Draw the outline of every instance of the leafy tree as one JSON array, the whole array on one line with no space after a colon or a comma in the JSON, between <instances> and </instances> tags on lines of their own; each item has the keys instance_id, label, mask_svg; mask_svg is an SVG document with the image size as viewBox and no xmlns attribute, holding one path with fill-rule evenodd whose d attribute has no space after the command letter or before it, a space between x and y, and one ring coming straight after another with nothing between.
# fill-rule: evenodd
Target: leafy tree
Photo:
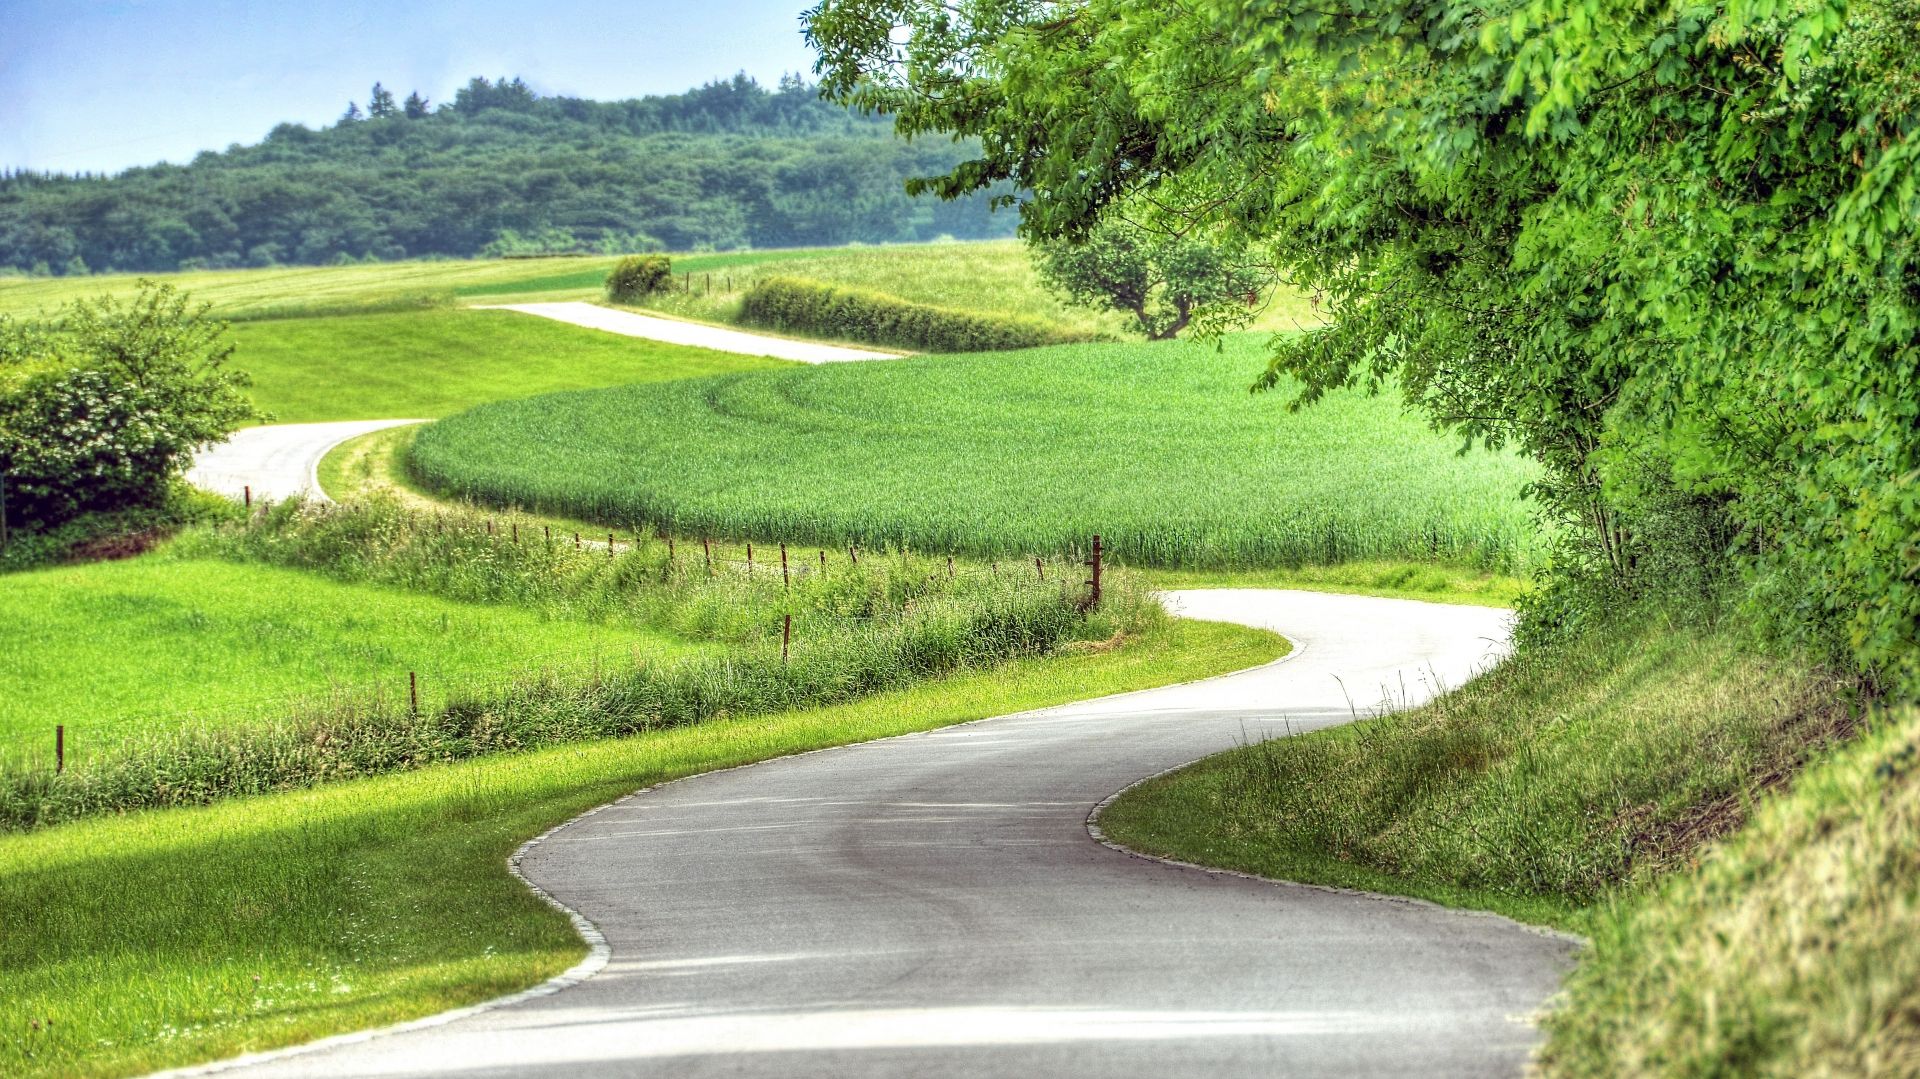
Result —
<instances>
[{"instance_id":1,"label":"leafy tree","mask_svg":"<svg viewBox=\"0 0 1920 1079\"><path fill-rule=\"evenodd\" d=\"M387 119L397 115L398 109L393 94L377 81L370 92L370 100L368 110L369 116L373 119Z\"/></svg>"},{"instance_id":2,"label":"leafy tree","mask_svg":"<svg viewBox=\"0 0 1920 1079\"><path fill-rule=\"evenodd\" d=\"M428 116L430 112L428 100L416 91L410 93L404 102L403 107L404 116L409 119L420 119Z\"/></svg>"},{"instance_id":3,"label":"leafy tree","mask_svg":"<svg viewBox=\"0 0 1920 1079\"><path fill-rule=\"evenodd\" d=\"M1196 0L1178 5L1112 0L1063 5L1017 0L826 0L804 17L829 97L893 117L900 132L978 138L979 154L912 187L955 197L1005 183L1023 191L1022 229L1037 240L1086 236L1108 206L1148 199L1202 228L1268 245L1285 276L1323 299L1332 327L1276 343L1268 385L1297 378L1306 404L1337 385L1394 385L1438 424L1477 442L1518 445L1548 466L1538 496L1569 527L1558 579L1529 617L1535 627L1577 616L1612 590L1649 590L1737 575L1753 610L1781 633L1844 652L1862 665L1920 686L1920 288L1920 5L1911 0L1734 0L1664 7L1613 0L1447 0L1415 7L1374 0Z\"/></svg>"},{"instance_id":4,"label":"leafy tree","mask_svg":"<svg viewBox=\"0 0 1920 1079\"><path fill-rule=\"evenodd\" d=\"M21 324L0 315L0 472L7 477L9 515L29 529L54 527L83 514L158 506L199 445L224 439L237 425L259 417L244 395L245 376L226 367L233 348L224 341L225 324L211 321L177 289L148 283L134 298L123 302L107 297L73 304L55 326Z\"/></svg>"},{"instance_id":5,"label":"leafy tree","mask_svg":"<svg viewBox=\"0 0 1920 1079\"><path fill-rule=\"evenodd\" d=\"M1110 215L1080 240L1053 240L1038 246L1036 264L1043 280L1070 302L1126 312L1135 316L1136 328L1150 340L1173 339L1199 315L1210 330L1221 330L1246 321L1265 280L1256 262L1241 248L1222 246L1200 237L1153 230Z\"/></svg>"}]
</instances>

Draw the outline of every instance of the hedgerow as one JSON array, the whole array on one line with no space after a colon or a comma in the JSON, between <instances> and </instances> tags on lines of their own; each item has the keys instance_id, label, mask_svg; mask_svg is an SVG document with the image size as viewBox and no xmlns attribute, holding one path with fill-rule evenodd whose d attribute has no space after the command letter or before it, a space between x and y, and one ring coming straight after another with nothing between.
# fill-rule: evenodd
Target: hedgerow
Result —
<instances>
[{"instance_id":1,"label":"hedgerow","mask_svg":"<svg viewBox=\"0 0 1920 1079\"><path fill-rule=\"evenodd\" d=\"M880 293L786 277L770 277L755 282L742 297L741 321L768 328L932 352L974 352L1019 349L1086 339L1037 321L954 311L906 301Z\"/></svg>"}]
</instances>

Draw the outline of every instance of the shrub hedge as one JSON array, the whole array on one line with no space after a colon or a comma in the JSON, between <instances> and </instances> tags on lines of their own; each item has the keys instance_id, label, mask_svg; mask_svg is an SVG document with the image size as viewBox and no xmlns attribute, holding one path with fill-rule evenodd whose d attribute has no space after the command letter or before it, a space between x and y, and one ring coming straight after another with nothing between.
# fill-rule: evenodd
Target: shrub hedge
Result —
<instances>
[{"instance_id":1,"label":"shrub hedge","mask_svg":"<svg viewBox=\"0 0 1920 1079\"><path fill-rule=\"evenodd\" d=\"M618 302L632 302L671 287L672 275L670 260L666 255L629 255L618 262L606 280L606 293L611 300Z\"/></svg>"},{"instance_id":2,"label":"shrub hedge","mask_svg":"<svg viewBox=\"0 0 1920 1079\"><path fill-rule=\"evenodd\" d=\"M961 312L902 300L885 294L790 277L768 277L755 282L744 294L741 321L762 327L932 352L968 352L1009 350L1080 341L1088 338L1032 319Z\"/></svg>"}]
</instances>

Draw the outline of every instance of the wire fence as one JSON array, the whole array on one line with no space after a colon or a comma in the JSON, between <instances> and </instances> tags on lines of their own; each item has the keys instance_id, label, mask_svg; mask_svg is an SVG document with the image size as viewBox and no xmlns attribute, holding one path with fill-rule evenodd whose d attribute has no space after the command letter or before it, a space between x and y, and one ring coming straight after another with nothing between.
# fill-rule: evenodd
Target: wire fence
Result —
<instances>
[{"instance_id":1,"label":"wire fence","mask_svg":"<svg viewBox=\"0 0 1920 1079\"><path fill-rule=\"evenodd\" d=\"M461 665L427 662L390 670L369 680L322 677L324 684L285 693L242 698L227 697L206 708L117 713L99 723L57 723L44 735L18 734L0 741L0 770L50 766L58 773L96 744L118 745L132 732L228 727L288 720L298 716L397 707L402 700L412 712L441 707L454 700L500 696L538 680L562 676L595 681L618 663L629 669L655 662L674 663L728 652L740 658L770 658L777 642L780 661L787 662L796 644L862 627L914 618L914 597L907 597L896 610L865 615L820 609L756 606L747 617L766 626L764 636L748 641L711 642L686 654L664 658L642 649L640 640L615 636L590 644L517 655L511 664L483 660ZM739 542L743 557L716 556L711 538L683 545L674 535L591 538L569 529L556 539L550 525L542 523L538 541L555 549L606 550L610 561L621 553L665 546L664 568L671 572L738 573L745 578L778 573L785 590L840 563L842 552L809 546L813 556L798 558L785 542L758 546ZM1100 537L1095 535L1085 561L1032 557L1031 562L990 560L986 566L960 564L951 556L909 556L906 551L867 553L868 560L921 559L922 583L1026 577L1090 589L1078 604L1085 611L1101 601L1103 554ZM518 546L532 541L532 528L520 529L525 518L455 518L436 513L431 523L437 536L465 532ZM254 503L249 490L243 495L249 528L271 507L269 502ZM417 536L429 523L408 512L402 527ZM859 566L863 553L857 545L844 550L844 565ZM366 507L333 505L324 512L358 514ZM1091 570L1085 581L1075 581L1077 567Z\"/></svg>"}]
</instances>

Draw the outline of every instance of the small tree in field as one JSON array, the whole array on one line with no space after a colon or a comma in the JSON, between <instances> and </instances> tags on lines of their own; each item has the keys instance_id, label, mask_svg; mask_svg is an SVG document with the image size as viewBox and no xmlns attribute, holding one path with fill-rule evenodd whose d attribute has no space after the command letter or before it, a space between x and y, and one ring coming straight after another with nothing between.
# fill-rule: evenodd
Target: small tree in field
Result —
<instances>
[{"instance_id":1,"label":"small tree in field","mask_svg":"<svg viewBox=\"0 0 1920 1079\"><path fill-rule=\"evenodd\" d=\"M121 302L109 297L73 304L56 325L19 324L0 315L0 472L6 479L9 514L28 529L53 527L83 514L158 506L199 445L223 440L236 426L259 416L244 394L247 377L225 367L233 349L225 340L226 324L211 320L171 286L145 284L133 299Z\"/></svg>"},{"instance_id":2,"label":"small tree in field","mask_svg":"<svg viewBox=\"0 0 1920 1079\"><path fill-rule=\"evenodd\" d=\"M429 101L416 91L409 94L403 104L402 109L405 117L409 119L419 119L428 116L430 112Z\"/></svg>"},{"instance_id":3,"label":"small tree in field","mask_svg":"<svg viewBox=\"0 0 1920 1079\"><path fill-rule=\"evenodd\" d=\"M636 255L620 259L606 281L607 296L617 302L634 302L654 293L670 288L672 277L670 261L666 255Z\"/></svg>"},{"instance_id":4,"label":"small tree in field","mask_svg":"<svg viewBox=\"0 0 1920 1079\"><path fill-rule=\"evenodd\" d=\"M1267 278L1258 262L1244 249L1219 246L1205 239L1157 233L1111 218L1101 222L1080 242L1050 241L1037 246L1035 264L1044 282L1069 302L1086 306L1104 307L1133 314L1138 329L1150 340L1171 340L1198 318L1209 328L1226 328L1245 321Z\"/></svg>"}]
</instances>

